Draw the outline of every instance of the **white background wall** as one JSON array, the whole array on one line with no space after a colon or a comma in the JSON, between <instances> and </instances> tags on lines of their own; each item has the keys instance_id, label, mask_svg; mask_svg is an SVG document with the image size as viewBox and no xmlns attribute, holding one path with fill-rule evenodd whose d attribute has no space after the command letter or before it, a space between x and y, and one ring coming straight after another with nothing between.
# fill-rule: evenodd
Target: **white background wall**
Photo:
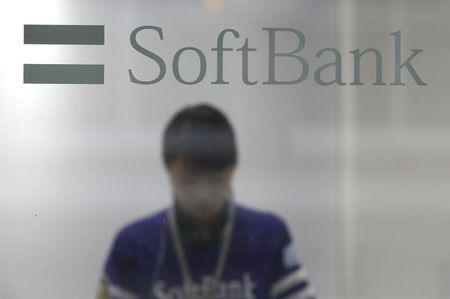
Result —
<instances>
[{"instance_id":1,"label":"white background wall","mask_svg":"<svg viewBox=\"0 0 450 299\"><path fill-rule=\"evenodd\" d=\"M344 96L352 96L345 102L352 108L345 110L345 130L347 146L352 152L347 162L352 166L345 183L351 190L344 199L347 221L346 231L342 231L347 248L351 248L351 268L347 268L347 280L340 284L343 288L347 287L347 295L358 298L449 298L450 222L449 188L450 160L448 137L450 123L448 94L450 37L448 32L450 1L344 1L349 18L340 20L341 27L347 28L348 44L362 48L376 47L384 52L384 74L386 83L393 82L393 38L388 34L402 30L402 54L404 58L411 54L410 49L423 49L423 53L413 60L413 64L428 86L419 88L408 73L404 72L405 87L395 86L384 88L369 86L354 88ZM374 78L373 57L366 57L370 66L361 75L371 82Z\"/></svg>"}]
</instances>

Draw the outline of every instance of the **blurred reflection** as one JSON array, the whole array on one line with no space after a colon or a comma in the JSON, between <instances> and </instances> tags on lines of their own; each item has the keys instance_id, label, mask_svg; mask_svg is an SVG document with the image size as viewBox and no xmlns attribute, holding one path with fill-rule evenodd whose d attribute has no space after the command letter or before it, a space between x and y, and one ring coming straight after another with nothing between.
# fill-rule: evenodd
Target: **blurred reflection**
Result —
<instances>
[{"instance_id":1,"label":"blurred reflection","mask_svg":"<svg viewBox=\"0 0 450 299\"><path fill-rule=\"evenodd\" d=\"M297 256L296 248L284 220L274 214L245 207L235 201L232 190L232 179L237 163L238 153L233 129L223 113L210 105L200 104L181 109L171 120L165 130L163 141L163 158L171 183L173 202L170 207L126 225L117 235L104 268L104 275L97 295L97 299L154 298L215 298L234 299L295 298L314 299L315 295L304 268Z\"/></svg>"}]
</instances>

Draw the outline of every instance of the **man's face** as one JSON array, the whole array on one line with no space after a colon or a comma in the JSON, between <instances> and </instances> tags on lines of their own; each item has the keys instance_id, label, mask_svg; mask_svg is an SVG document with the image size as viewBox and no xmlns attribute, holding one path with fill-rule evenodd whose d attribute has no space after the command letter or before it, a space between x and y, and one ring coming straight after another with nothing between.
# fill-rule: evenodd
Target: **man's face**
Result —
<instances>
[{"instance_id":1,"label":"man's face","mask_svg":"<svg viewBox=\"0 0 450 299\"><path fill-rule=\"evenodd\" d=\"M176 159L170 165L168 170L173 190L180 205L191 217L198 221L207 221L212 219L219 211L225 202L230 190L232 177L234 169L234 165L217 172L207 172L189 168L185 162L181 159Z\"/></svg>"}]
</instances>

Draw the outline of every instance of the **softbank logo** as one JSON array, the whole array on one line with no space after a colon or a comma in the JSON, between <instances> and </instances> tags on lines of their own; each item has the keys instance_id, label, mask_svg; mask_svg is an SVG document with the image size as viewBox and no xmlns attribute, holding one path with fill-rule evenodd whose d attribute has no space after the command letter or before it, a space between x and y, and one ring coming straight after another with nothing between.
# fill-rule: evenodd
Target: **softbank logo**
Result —
<instances>
[{"instance_id":1,"label":"softbank logo","mask_svg":"<svg viewBox=\"0 0 450 299\"><path fill-rule=\"evenodd\" d=\"M23 75L23 83L50 84L104 84L104 65L98 64L24 64ZM24 25L24 44L55 45L84 45L88 46L97 45L104 45L104 26L96 25Z\"/></svg>"},{"instance_id":2,"label":"softbank logo","mask_svg":"<svg viewBox=\"0 0 450 299\"><path fill-rule=\"evenodd\" d=\"M239 31L228 28L218 32L217 39L209 49L201 49L191 45L159 54L150 47L145 47L139 42L138 35L146 31L153 44L164 43L165 33L161 27L147 25L135 28L130 34L129 42L136 55L144 56L153 71L157 65L157 71L138 76L134 70L128 68L129 83L141 85L151 85L159 83L171 72L176 81L184 85L194 85L206 81L207 74L215 78L207 83L214 85L222 85L240 82L246 85L297 85L309 79L321 86L370 85L376 86L413 84L423 86L427 85L415 67L414 61L420 59L423 53L422 49L405 50L402 46L403 39L400 30L392 33L386 39L386 44L392 45L391 50L384 52L374 47L362 49L357 48L344 54L351 57L345 60L354 65L343 65L342 52L338 49L330 47L315 50L311 58L301 52L308 47L305 35L297 28L261 28L261 34L266 35L266 58L257 62L254 53L261 50L253 46L251 38L241 36ZM85 46L104 45L104 26L96 25L24 25L24 44L69 45L81 45ZM53 84L104 84L104 65L80 64L24 64L24 83ZM239 55L241 64L224 64L224 55ZM289 78L284 74L279 62L287 62L295 66L296 72L289 71ZM241 68L241 78L231 78L226 76L228 68ZM193 55L198 63L194 67L183 64L182 59L185 55ZM293 41L294 46L287 50L281 50L282 36ZM241 43L242 47L227 47L226 43L233 39ZM361 73L364 68L369 68L365 73L371 73L373 79L362 78ZM208 66L212 63L216 65L216 74L208 74ZM349 78L343 78L343 68L353 71ZM213 61L208 60L205 51L214 52ZM251 68L265 63L265 68L259 67L257 72L250 72ZM391 61L390 65L386 65L386 61ZM189 70L189 79L185 73ZM389 75L389 83L385 75ZM390 59L384 59L387 55Z\"/></svg>"}]
</instances>

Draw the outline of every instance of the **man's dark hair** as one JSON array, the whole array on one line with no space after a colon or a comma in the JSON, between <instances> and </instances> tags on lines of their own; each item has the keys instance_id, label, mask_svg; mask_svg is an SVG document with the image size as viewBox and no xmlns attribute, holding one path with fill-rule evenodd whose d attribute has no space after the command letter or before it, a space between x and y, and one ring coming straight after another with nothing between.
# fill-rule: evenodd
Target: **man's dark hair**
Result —
<instances>
[{"instance_id":1,"label":"man's dark hair","mask_svg":"<svg viewBox=\"0 0 450 299\"><path fill-rule=\"evenodd\" d=\"M237 163L237 152L235 138L232 126L224 114L216 108L208 104L197 104L199 105L187 106L175 114L168 124L165 130L163 140L163 155L166 168L176 159L180 158L190 167L197 170L215 172Z\"/></svg>"}]
</instances>

